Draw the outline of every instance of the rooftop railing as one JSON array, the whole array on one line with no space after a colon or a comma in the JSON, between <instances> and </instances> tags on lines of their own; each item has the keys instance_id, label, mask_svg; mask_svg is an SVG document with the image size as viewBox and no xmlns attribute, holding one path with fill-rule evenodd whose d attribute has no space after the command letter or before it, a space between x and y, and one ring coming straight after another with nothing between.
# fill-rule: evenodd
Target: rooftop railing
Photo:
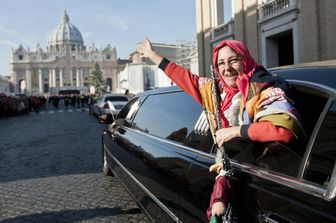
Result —
<instances>
[{"instance_id":1,"label":"rooftop railing","mask_svg":"<svg viewBox=\"0 0 336 223\"><path fill-rule=\"evenodd\" d=\"M259 19L265 19L274 15L277 15L287 11L293 8L297 7L297 0L275 0L265 3L261 4L258 10L259 12Z\"/></svg>"}]
</instances>

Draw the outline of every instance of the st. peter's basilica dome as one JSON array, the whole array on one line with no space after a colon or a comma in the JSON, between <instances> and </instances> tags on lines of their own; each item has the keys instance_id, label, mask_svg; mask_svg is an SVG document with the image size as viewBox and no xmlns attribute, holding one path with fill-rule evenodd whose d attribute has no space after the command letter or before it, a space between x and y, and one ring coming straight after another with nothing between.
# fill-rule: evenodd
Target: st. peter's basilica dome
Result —
<instances>
[{"instance_id":1,"label":"st. peter's basilica dome","mask_svg":"<svg viewBox=\"0 0 336 223\"><path fill-rule=\"evenodd\" d=\"M59 48L63 48L63 45L68 44L72 45L73 46L78 49L82 49L84 48L83 43L83 38L80 32L77 27L70 23L70 20L68 15L66 11L65 11L63 17L60 22L55 29L54 29L49 37L48 43L49 49L54 49L58 52Z\"/></svg>"}]
</instances>

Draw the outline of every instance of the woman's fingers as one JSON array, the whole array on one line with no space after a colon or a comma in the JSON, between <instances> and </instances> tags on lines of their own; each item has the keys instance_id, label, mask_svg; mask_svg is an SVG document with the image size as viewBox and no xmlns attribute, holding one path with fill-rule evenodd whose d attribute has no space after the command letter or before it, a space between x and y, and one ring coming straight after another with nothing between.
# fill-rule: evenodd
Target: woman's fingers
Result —
<instances>
[{"instance_id":1,"label":"woman's fingers","mask_svg":"<svg viewBox=\"0 0 336 223\"><path fill-rule=\"evenodd\" d=\"M138 43L137 50L140 54L140 57L144 57L145 55L145 46L144 48L143 43L140 43L139 45Z\"/></svg>"},{"instance_id":2,"label":"woman's fingers","mask_svg":"<svg viewBox=\"0 0 336 223\"><path fill-rule=\"evenodd\" d=\"M148 44L149 46L151 44L150 40L146 37L144 41L144 43Z\"/></svg>"},{"instance_id":3,"label":"woman's fingers","mask_svg":"<svg viewBox=\"0 0 336 223\"><path fill-rule=\"evenodd\" d=\"M209 169L209 172L215 172L219 173L219 171L223 168L223 164L221 163L218 163L211 165Z\"/></svg>"},{"instance_id":4,"label":"woman's fingers","mask_svg":"<svg viewBox=\"0 0 336 223\"><path fill-rule=\"evenodd\" d=\"M224 144L223 143L228 141L236 137L240 137L240 126L233 126L235 127L231 127L220 129L216 132L216 141L218 146L220 147Z\"/></svg>"},{"instance_id":5,"label":"woman's fingers","mask_svg":"<svg viewBox=\"0 0 336 223\"><path fill-rule=\"evenodd\" d=\"M219 216L224 214L225 210L225 206L223 202L215 202L212 207L212 215L216 215Z\"/></svg>"},{"instance_id":6,"label":"woman's fingers","mask_svg":"<svg viewBox=\"0 0 336 223\"><path fill-rule=\"evenodd\" d=\"M140 57L148 57L147 53L148 55L148 53L151 49L151 45L148 39L149 38L145 38L142 42L138 44L137 49L137 51L140 53Z\"/></svg>"}]
</instances>

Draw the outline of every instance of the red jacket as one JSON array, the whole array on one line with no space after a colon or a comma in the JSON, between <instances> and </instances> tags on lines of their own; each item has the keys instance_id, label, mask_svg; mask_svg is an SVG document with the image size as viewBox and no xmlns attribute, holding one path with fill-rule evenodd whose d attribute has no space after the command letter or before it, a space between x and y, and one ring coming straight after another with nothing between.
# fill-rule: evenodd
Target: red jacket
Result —
<instances>
[{"instance_id":1,"label":"red jacket","mask_svg":"<svg viewBox=\"0 0 336 223\"><path fill-rule=\"evenodd\" d=\"M243 125L241 129L241 137L252 140L261 142L276 141L287 143L291 141L294 137L293 133L285 128L276 126L269 122L257 122L247 125ZM164 58L161 62L159 66L172 81L195 99L199 104L203 105L199 88L199 76L192 73L185 68L180 66L175 63L168 60Z\"/></svg>"}]
</instances>

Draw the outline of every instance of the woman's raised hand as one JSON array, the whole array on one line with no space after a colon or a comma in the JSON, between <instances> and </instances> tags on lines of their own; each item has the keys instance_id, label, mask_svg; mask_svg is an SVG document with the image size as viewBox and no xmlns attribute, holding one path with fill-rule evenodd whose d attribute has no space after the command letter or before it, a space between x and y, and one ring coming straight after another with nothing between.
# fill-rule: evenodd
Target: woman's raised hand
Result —
<instances>
[{"instance_id":1,"label":"woman's raised hand","mask_svg":"<svg viewBox=\"0 0 336 223\"><path fill-rule=\"evenodd\" d=\"M140 57L145 58L150 58L150 57L153 52L152 46L151 43L148 38L145 38L142 42L137 45L137 50L140 54Z\"/></svg>"},{"instance_id":2,"label":"woman's raised hand","mask_svg":"<svg viewBox=\"0 0 336 223\"><path fill-rule=\"evenodd\" d=\"M154 64L159 65L163 58L163 57L153 50L152 45L148 38L145 38L142 42L137 45L137 52L140 53L140 57L143 58L147 58L151 60Z\"/></svg>"}]
</instances>

